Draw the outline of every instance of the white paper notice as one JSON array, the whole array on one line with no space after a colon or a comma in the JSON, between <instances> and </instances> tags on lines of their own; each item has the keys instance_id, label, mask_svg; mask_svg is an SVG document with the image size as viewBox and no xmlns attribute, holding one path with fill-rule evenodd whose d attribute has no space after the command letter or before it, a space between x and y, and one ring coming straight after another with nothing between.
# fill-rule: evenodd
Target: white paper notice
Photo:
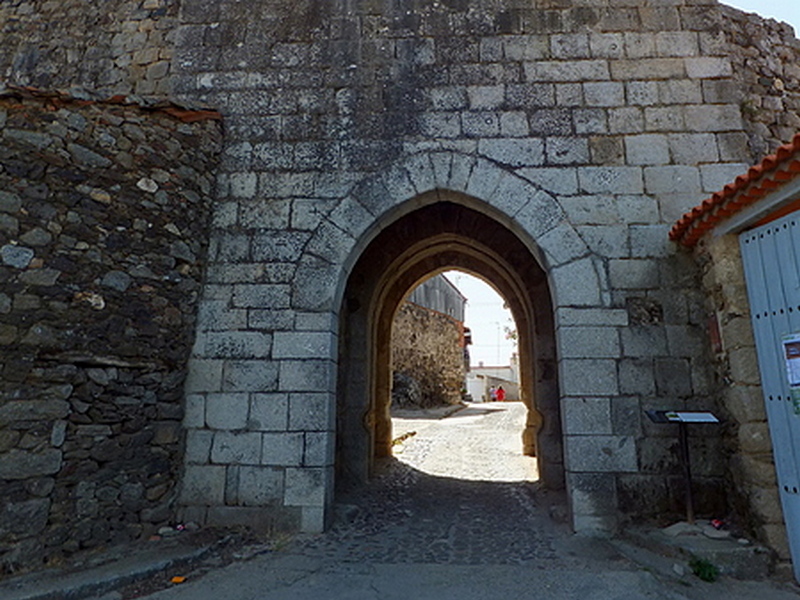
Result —
<instances>
[{"instance_id":1,"label":"white paper notice","mask_svg":"<svg viewBox=\"0 0 800 600\"><path fill-rule=\"evenodd\" d=\"M681 422L688 423L715 423L719 422L716 416L709 412L675 412Z\"/></svg>"},{"instance_id":2,"label":"white paper notice","mask_svg":"<svg viewBox=\"0 0 800 600\"><path fill-rule=\"evenodd\" d=\"M795 333L783 337L782 341L788 381L790 387L800 386L800 334Z\"/></svg>"},{"instance_id":3,"label":"white paper notice","mask_svg":"<svg viewBox=\"0 0 800 600\"><path fill-rule=\"evenodd\" d=\"M782 341L784 355L790 396L792 402L794 414L800 416L800 333L795 333L783 336Z\"/></svg>"}]
</instances>

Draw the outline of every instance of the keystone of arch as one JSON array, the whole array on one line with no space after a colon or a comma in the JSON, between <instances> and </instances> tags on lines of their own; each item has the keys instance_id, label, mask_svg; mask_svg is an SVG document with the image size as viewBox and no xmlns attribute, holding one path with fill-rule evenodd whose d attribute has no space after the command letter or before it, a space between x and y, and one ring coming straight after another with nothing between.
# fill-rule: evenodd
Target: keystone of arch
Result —
<instances>
[{"instance_id":1,"label":"keystone of arch","mask_svg":"<svg viewBox=\"0 0 800 600\"><path fill-rule=\"evenodd\" d=\"M360 254L381 228L419 208L446 199L455 191L466 205L485 213L503 223L528 243L529 248L549 276L556 306L599 306L603 304L603 265L592 254L584 241L568 221L556 198L491 160L450 151L436 151L411 155L358 183L325 218L310 239L298 268L293 305L299 309L336 311L347 275Z\"/></svg>"}]
</instances>

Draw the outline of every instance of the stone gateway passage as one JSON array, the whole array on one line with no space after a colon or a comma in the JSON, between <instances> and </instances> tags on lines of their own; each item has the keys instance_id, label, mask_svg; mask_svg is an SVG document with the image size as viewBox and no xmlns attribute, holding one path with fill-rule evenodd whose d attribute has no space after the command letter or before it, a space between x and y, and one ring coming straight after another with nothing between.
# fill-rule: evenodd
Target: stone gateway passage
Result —
<instances>
[{"instance_id":1,"label":"stone gateway passage","mask_svg":"<svg viewBox=\"0 0 800 600\"><path fill-rule=\"evenodd\" d=\"M307 555L362 563L495 564L533 564L554 567L558 564L554 540L568 530L564 525L558 526L551 520L548 509L563 500L563 494L549 494L536 481L535 458L523 456L520 433L525 423L525 406L521 403L473 404L445 418L434 415L426 418L423 411L402 411L408 418L393 418L398 439L413 433L395 447L395 458L382 460L378 465L376 478L353 494L340 496L337 505L338 520L328 535L303 544L302 552Z\"/></svg>"},{"instance_id":2,"label":"stone gateway passage","mask_svg":"<svg viewBox=\"0 0 800 600\"><path fill-rule=\"evenodd\" d=\"M749 329L716 353L707 336L709 316L747 319L726 303L707 304L699 267L667 237L673 222L793 136L800 125L800 48L790 27L705 0L109 0L102 3L30 1L0 3L0 352L0 564L9 570L59 561L79 551L147 536L174 523L246 525L265 530L320 532L332 523L334 498L379 474L378 463L391 452L391 321L404 296L430 276L457 268L490 281L509 303L519 333L523 452L536 455L542 486L567 492L569 526L577 531L613 531L628 519L681 514L684 497L674 432L644 419L645 409L716 410L731 397L730 421L691 439L696 503L713 516L736 514L755 538L786 554L763 409L727 377ZM483 483L448 482L409 470L421 489L450 484L456 515L490 498ZM516 491L497 493L500 509L526 515ZM546 535L533 533L525 557L547 548ZM463 550L442 541L431 556L452 557ZM743 383L756 390L756 374Z\"/></svg>"}]
</instances>

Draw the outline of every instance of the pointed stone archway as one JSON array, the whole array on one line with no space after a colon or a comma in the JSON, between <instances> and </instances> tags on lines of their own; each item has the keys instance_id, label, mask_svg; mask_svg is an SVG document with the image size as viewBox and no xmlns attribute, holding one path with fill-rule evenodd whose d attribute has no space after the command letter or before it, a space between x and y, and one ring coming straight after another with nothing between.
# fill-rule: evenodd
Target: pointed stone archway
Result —
<instances>
[{"instance_id":1,"label":"pointed stone archway","mask_svg":"<svg viewBox=\"0 0 800 600\"><path fill-rule=\"evenodd\" d=\"M419 207L383 229L362 254L349 279L341 313L338 404L337 485L344 487L363 482L368 476L373 458L391 454L391 420L389 414L391 390L391 330L394 314L409 291L429 276L453 268L468 271L489 281L508 302L519 330L521 396L528 409L528 418L523 437L525 453L539 456L540 472L546 485L558 489L564 485L559 402L552 307L545 273L531 253L512 232L490 215L491 208L463 194L437 190L415 200Z\"/></svg>"},{"instance_id":2,"label":"pointed stone archway","mask_svg":"<svg viewBox=\"0 0 800 600\"><path fill-rule=\"evenodd\" d=\"M575 529L613 529L617 520L613 472L636 470L629 440L612 440L622 452L598 467L580 455L593 444L609 445L609 436L601 423L595 436L590 426L580 429L581 436L565 436L562 430L562 407L568 402L573 420L583 398L616 394L616 362L583 357L578 348L561 353L562 333L571 341L590 334L596 325L606 325L605 309L610 302L605 265L593 254L569 222L555 198L494 162L454 152L435 152L411 156L359 184L329 216L330 223L353 239L331 263L342 262L346 270L338 272L339 288L330 305L338 315L337 453L337 483L344 487L367 478L374 458L388 453L392 437L388 412L391 376L389 364L390 326L394 313L405 294L425 278L454 266L488 279L509 302L520 331L523 393L530 412L524 438L526 451L537 454L544 483L557 489L566 483ZM333 281L335 268L319 263L319 253L308 262L315 282ZM334 247L323 226L308 247ZM319 289L308 297L320 301ZM575 446L571 469L569 446Z\"/></svg>"},{"instance_id":3,"label":"pointed stone archway","mask_svg":"<svg viewBox=\"0 0 800 600\"><path fill-rule=\"evenodd\" d=\"M199 330L187 385L188 437L183 499L189 514L205 522L258 522L265 518L284 527L318 532L328 524L335 485L364 481L374 457L388 452L391 436L387 411L390 388L389 344L392 318L405 293L429 276L455 266L485 278L508 300L519 328L524 397L530 408L525 437L527 451L536 451L545 483L555 488L566 484L575 530L614 529L617 520L616 475L638 470L633 436L615 435L609 425L612 397L618 394L617 356L586 357L582 340L613 337L624 324L610 308L606 263L591 252L552 196L493 161L452 151L435 151L412 155L349 187L319 188L331 209L315 216L313 231L269 231L269 214L251 240L233 232L212 240L218 257L231 257L231 264L250 246L252 259L274 263L276 273L291 272L290 284L236 283L209 287L208 308L230 302L237 312L248 311L275 324L271 333L240 331ZM210 409L224 415L210 427L202 413ZM235 280L243 271L234 267L229 276Z\"/></svg>"}]
</instances>

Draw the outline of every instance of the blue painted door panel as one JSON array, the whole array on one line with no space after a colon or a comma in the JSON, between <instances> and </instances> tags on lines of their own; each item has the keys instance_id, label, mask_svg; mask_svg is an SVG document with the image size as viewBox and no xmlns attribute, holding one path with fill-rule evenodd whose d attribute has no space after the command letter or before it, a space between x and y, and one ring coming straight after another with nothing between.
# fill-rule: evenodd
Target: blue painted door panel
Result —
<instances>
[{"instance_id":1,"label":"blue painted door panel","mask_svg":"<svg viewBox=\"0 0 800 600\"><path fill-rule=\"evenodd\" d=\"M763 390L781 499L793 560L796 578L800 581L800 420L800 414L796 414L791 398L782 341L785 334L800 333L800 214L794 213L783 218L740 235L740 245L746 280Z\"/></svg>"}]
</instances>

